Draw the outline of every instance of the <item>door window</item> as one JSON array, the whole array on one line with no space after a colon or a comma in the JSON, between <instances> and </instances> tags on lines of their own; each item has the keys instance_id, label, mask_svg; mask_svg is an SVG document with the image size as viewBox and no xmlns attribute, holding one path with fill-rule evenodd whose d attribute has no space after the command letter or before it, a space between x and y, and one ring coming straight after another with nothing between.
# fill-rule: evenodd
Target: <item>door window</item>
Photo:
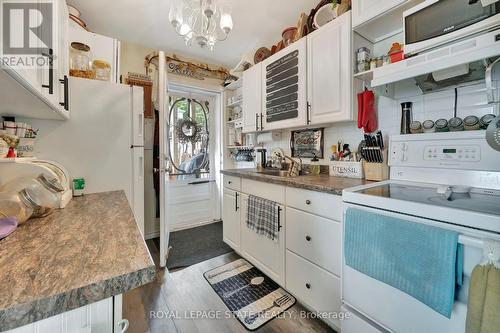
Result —
<instances>
[{"instance_id":1,"label":"door window","mask_svg":"<svg viewBox=\"0 0 500 333\"><path fill-rule=\"evenodd\" d=\"M192 98L187 98L179 96L171 96L169 105L170 109L168 131L169 160L167 164L167 170L170 175L201 174L210 172L209 146L209 102Z\"/></svg>"}]
</instances>

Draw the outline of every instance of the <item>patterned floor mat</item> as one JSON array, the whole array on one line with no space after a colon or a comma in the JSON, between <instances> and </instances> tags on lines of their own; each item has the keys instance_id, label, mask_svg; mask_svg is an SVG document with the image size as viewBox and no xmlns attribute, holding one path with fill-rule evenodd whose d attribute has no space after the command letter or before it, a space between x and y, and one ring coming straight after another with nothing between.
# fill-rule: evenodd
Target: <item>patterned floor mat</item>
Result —
<instances>
[{"instance_id":1,"label":"patterned floor mat","mask_svg":"<svg viewBox=\"0 0 500 333\"><path fill-rule=\"evenodd\" d=\"M288 309L295 304L296 299L268 277L244 259L240 259L216 268L204 273L204 277L210 284L216 293L239 320L248 330L255 330Z\"/></svg>"}]
</instances>

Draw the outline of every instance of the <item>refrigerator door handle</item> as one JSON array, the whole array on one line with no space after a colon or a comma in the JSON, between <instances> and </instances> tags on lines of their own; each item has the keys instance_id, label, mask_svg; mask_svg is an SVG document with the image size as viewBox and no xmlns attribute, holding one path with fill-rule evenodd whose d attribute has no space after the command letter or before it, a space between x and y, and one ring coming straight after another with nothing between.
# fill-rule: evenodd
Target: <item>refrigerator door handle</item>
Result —
<instances>
[{"instance_id":1,"label":"refrigerator door handle","mask_svg":"<svg viewBox=\"0 0 500 333\"><path fill-rule=\"evenodd\" d=\"M143 179L144 169L143 156L139 156L139 176L138 178L141 182Z\"/></svg>"},{"instance_id":2,"label":"refrigerator door handle","mask_svg":"<svg viewBox=\"0 0 500 333\"><path fill-rule=\"evenodd\" d=\"M139 134L138 134L141 139L144 135L144 117L142 112L138 114L139 120Z\"/></svg>"}]
</instances>

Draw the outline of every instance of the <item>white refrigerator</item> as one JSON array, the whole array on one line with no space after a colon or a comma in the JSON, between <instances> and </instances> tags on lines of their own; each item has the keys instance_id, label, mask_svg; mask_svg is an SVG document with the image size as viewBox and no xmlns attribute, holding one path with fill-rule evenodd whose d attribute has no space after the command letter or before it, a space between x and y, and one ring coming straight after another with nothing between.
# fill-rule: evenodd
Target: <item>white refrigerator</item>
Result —
<instances>
[{"instance_id":1,"label":"white refrigerator","mask_svg":"<svg viewBox=\"0 0 500 333\"><path fill-rule=\"evenodd\" d=\"M70 77L69 85L70 120L65 121L54 121L30 119L25 120L40 130L35 145L35 154L37 158L52 160L60 163L67 169L73 178L80 177L85 178L86 194L118 190L124 190L126 194L141 232L144 236L144 146L143 88L114 83Z\"/></svg>"}]
</instances>

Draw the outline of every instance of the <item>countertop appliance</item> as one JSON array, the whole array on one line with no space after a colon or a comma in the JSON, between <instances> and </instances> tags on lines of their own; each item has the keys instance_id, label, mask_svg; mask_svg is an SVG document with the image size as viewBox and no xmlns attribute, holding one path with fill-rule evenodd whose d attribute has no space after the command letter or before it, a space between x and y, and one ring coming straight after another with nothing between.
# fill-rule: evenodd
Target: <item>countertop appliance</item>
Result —
<instances>
[{"instance_id":1,"label":"countertop appliance","mask_svg":"<svg viewBox=\"0 0 500 333\"><path fill-rule=\"evenodd\" d=\"M34 178L41 174L44 174L50 177L57 178L64 189L61 195L61 201L60 208L64 208L69 203L72 198L71 177L66 168L57 162L46 160L32 159L30 158L26 160L21 159L11 163L0 163L0 186L18 177L32 177Z\"/></svg>"},{"instance_id":2,"label":"countertop appliance","mask_svg":"<svg viewBox=\"0 0 500 333\"><path fill-rule=\"evenodd\" d=\"M63 122L33 119L29 120L34 128L40 129L36 140L35 155L38 159L56 161L65 167L72 177L76 178L85 177L85 193L95 193L119 190L124 190L134 214L137 223L144 236L144 146L143 88L102 81L69 77L71 119Z\"/></svg>"},{"instance_id":3,"label":"countertop appliance","mask_svg":"<svg viewBox=\"0 0 500 333\"><path fill-rule=\"evenodd\" d=\"M404 26L405 52L408 55L413 55L426 50L491 29L500 25L500 1L488 1L489 4L485 5L479 0L427 0L422 3L411 8L403 13Z\"/></svg>"},{"instance_id":4,"label":"countertop appliance","mask_svg":"<svg viewBox=\"0 0 500 333\"><path fill-rule=\"evenodd\" d=\"M484 130L471 132L437 133L393 136L389 147L391 172L390 180L347 189L343 193L344 209L355 208L412 222L420 223L459 232L459 241L464 247L464 284L459 290L450 319L446 318L402 291L385 284L343 264L342 293L344 308L352 313L352 319L343 320L342 333L387 332L415 332L456 333L465 332L468 292L472 270L482 260L484 239L500 241L500 153L494 150L486 143Z\"/></svg>"}]
</instances>

